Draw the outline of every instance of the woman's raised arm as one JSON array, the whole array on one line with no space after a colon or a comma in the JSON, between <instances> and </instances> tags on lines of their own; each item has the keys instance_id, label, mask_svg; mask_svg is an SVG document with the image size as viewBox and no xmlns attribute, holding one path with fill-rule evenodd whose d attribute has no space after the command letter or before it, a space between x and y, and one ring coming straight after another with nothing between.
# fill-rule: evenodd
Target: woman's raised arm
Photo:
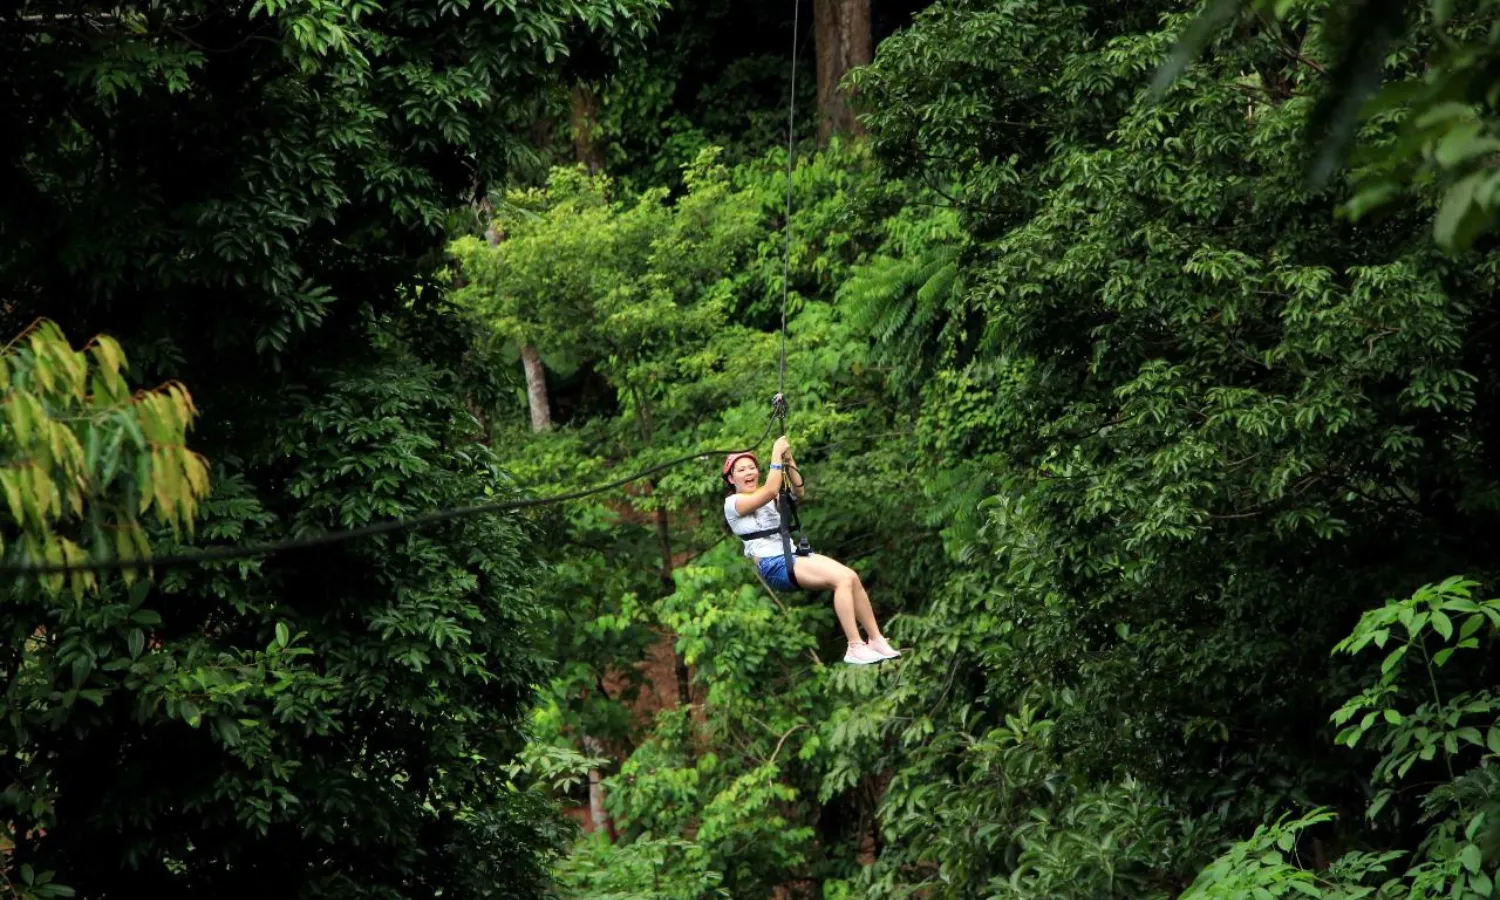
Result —
<instances>
[{"instance_id":1,"label":"woman's raised arm","mask_svg":"<svg viewBox=\"0 0 1500 900\"><path fill-rule=\"evenodd\" d=\"M790 448L788 448L785 457L785 474L789 480L796 497L800 500L804 494L804 486L802 476Z\"/></svg>"},{"instance_id":2,"label":"woman's raised arm","mask_svg":"<svg viewBox=\"0 0 1500 900\"><path fill-rule=\"evenodd\" d=\"M735 511L740 515L747 515L774 499L781 488L784 463L788 448L787 440L784 436L777 439L773 446L771 458L772 462L770 470L763 485L753 492L735 496Z\"/></svg>"}]
</instances>

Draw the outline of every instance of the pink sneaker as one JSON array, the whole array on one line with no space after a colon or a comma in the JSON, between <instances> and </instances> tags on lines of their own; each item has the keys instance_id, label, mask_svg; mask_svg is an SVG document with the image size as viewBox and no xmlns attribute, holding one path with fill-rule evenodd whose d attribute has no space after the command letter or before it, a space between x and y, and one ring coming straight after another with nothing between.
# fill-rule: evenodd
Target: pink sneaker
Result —
<instances>
[{"instance_id":1,"label":"pink sneaker","mask_svg":"<svg viewBox=\"0 0 1500 900\"><path fill-rule=\"evenodd\" d=\"M843 662L854 665L867 665L881 662L886 658L874 650L866 643L850 643Z\"/></svg>"},{"instance_id":2,"label":"pink sneaker","mask_svg":"<svg viewBox=\"0 0 1500 900\"><path fill-rule=\"evenodd\" d=\"M883 636L868 642L867 646L879 654L885 659L892 659L899 658L901 654L890 645Z\"/></svg>"}]
</instances>

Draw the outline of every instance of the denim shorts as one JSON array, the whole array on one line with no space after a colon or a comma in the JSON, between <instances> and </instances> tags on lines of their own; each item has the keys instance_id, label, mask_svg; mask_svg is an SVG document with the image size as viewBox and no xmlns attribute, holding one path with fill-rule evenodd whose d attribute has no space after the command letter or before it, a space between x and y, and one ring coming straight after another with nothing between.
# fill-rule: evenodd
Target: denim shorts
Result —
<instances>
[{"instance_id":1,"label":"denim shorts","mask_svg":"<svg viewBox=\"0 0 1500 900\"><path fill-rule=\"evenodd\" d=\"M786 592L798 590L799 586L792 582L787 566L786 556L779 556L759 558L757 562L760 573L767 583L775 590Z\"/></svg>"}]
</instances>

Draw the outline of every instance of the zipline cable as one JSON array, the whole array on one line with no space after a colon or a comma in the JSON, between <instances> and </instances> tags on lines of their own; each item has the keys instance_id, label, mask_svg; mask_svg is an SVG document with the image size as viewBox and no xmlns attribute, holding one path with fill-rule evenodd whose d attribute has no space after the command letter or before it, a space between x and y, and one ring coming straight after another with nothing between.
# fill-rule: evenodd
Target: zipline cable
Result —
<instances>
[{"instance_id":1,"label":"zipline cable","mask_svg":"<svg viewBox=\"0 0 1500 900\"><path fill-rule=\"evenodd\" d=\"M789 289L794 161L796 78L800 24L800 0L793 0L794 12L791 53L791 65L788 108L785 211L783 223L784 233L783 292L781 307L780 354L777 397L782 402L779 408L783 436L786 432L786 411L784 403L786 367L787 312Z\"/></svg>"},{"instance_id":2,"label":"zipline cable","mask_svg":"<svg viewBox=\"0 0 1500 900\"><path fill-rule=\"evenodd\" d=\"M332 545L364 537L407 530L439 522L504 511L544 506L572 501L608 491L686 463L708 457L747 451L714 449L701 451L659 464L607 483L558 495L496 501L435 511L335 532L259 544L208 548L191 552L136 559L116 559L84 563L0 564L0 575L48 575L145 569L247 559L282 552ZM761 444L771 431L777 419L772 417L759 437L749 445L751 449Z\"/></svg>"}]
</instances>

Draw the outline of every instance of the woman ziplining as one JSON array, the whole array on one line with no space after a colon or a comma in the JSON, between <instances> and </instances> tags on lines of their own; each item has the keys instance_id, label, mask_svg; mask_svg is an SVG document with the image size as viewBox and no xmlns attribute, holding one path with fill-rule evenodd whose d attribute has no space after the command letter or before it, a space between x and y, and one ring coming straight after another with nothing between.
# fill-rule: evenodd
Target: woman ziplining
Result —
<instances>
[{"instance_id":1,"label":"woman ziplining","mask_svg":"<svg viewBox=\"0 0 1500 900\"><path fill-rule=\"evenodd\" d=\"M765 484L759 485L760 472L756 456L750 451L727 454L721 472L727 491L723 510L730 529L745 542L745 554L754 560L764 581L775 591L833 589L835 611L849 644L843 661L856 665L868 665L901 656L883 636L868 596L856 571L835 560L812 552L804 540L794 553L789 532L797 528L796 504L803 492L803 483L784 434L773 445L770 469ZM786 420L787 327L788 297L790 292L797 56L800 4L793 3L791 86L788 95L786 158L786 182L778 392L773 399L773 419ZM868 640L860 640L860 625L865 629Z\"/></svg>"},{"instance_id":2,"label":"woman ziplining","mask_svg":"<svg viewBox=\"0 0 1500 900\"><path fill-rule=\"evenodd\" d=\"M795 503L803 495L803 481L785 435L774 442L767 480L761 485L758 461L751 451L727 455L721 470L727 492L723 510L730 529L744 542L745 555L753 558L763 578L773 589L785 591L831 589L834 593L834 608L849 644L843 662L856 665L868 665L901 656L883 636L869 598L857 572L841 563L803 547L794 553L791 548L788 518L795 517ZM868 640L860 639L859 625L864 627Z\"/></svg>"}]
</instances>

